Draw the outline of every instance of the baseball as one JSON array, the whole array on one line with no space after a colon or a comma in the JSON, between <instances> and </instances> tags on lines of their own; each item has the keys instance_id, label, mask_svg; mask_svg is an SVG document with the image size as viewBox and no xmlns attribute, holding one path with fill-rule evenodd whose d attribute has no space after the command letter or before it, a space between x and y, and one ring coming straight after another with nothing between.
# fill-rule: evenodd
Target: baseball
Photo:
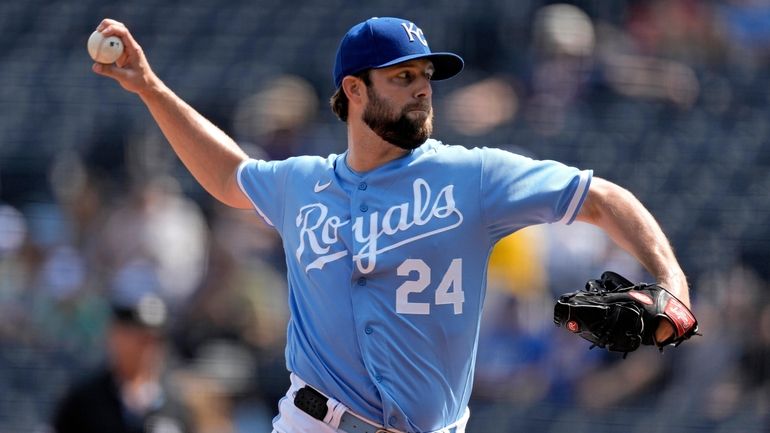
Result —
<instances>
[{"instance_id":1,"label":"baseball","mask_svg":"<svg viewBox=\"0 0 770 433\"><path fill-rule=\"evenodd\" d=\"M94 61L104 64L112 64L120 57L123 52L123 44L121 39L116 36L105 37L98 31L94 31L89 38L87 43L87 47L89 54Z\"/></svg>"}]
</instances>

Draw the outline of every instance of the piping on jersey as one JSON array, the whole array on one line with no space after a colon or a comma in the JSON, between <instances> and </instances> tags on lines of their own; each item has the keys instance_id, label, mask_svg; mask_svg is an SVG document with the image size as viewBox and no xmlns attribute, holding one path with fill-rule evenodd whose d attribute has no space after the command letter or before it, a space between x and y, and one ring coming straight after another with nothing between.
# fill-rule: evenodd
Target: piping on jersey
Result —
<instances>
[{"instance_id":1,"label":"piping on jersey","mask_svg":"<svg viewBox=\"0 0 770 433\"><path fill-rule=\"evenodd\" d=\"M457 207L453 195L454 185L447 185L440 190L434 198L429 184L423 178L417 178L413 183L412 200L388 208L380 219L379 212L372 212L368 217L368 234L365 234L366 217L360 216L354 218L352 225L355 241L362 244L358 252L352 257L360 273L368 274L375 269L378 254L386 252L427 237L451 230L462 224L464 216ZM296 225L300 230L300 242L295 254L299 262L307 246L318 257L305 267L305 272L315 269L322 269L326 264L342 258L348 255L348 250L330 252L331 248L340 241L338 229L351 223L351 219L343 220L337 215L329 216L328 206L318 202L301 207L296 218ZM378 241L383 235L388 236L407 231L415 232L408 237L391 245L379 246ZM439 220L440 227L430 226L432 230L422 231L419 228L426 225L435 218Z\"/></svg>"}]
</instances>

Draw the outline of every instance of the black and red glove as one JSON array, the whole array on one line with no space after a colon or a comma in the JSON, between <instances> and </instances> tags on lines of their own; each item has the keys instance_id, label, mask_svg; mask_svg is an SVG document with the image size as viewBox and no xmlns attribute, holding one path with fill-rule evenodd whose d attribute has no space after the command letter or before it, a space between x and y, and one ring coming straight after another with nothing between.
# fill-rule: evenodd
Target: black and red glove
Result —
<instances>
[{"instance_id":1,"label":"black and red glove","mask_svg":"<svg viewBox=\"0 0 770 433\"><path fill-rule=\"evenodd\" d=\"M554 321L556 325L565 327L570 331L593 343L591 347L600 347L608 350L627 353L635 350L641 345L657 345L661 350L668 345L678 345L698 333L698 324L693 312L671 293L657 284L635 284L618 274L609 271L603 273L600 279L587 281L585 289L559 296L554 309ZM661 320L669 320L674 330L673 335L665 341L655 342L655 333Z\"/></svg>"}]
</instances>

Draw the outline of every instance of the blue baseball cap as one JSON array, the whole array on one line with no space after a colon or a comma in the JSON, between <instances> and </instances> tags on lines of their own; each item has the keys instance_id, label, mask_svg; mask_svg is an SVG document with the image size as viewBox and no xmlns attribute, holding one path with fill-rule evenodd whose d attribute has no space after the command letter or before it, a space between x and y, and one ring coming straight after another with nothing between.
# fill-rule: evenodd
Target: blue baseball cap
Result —
<instances>
[{"instance_id":1,"label":"blue baseball cap","mask_svg":"<svg viewBox=\"0 0 770 433\"><path fill-rule=\"evenodd\" d=\"M344 77L348 75L352 75L367 69L386 67L414 59L423 58L431 60L435 69L432 80L441 80L450 78L458 73L463 69L464 63L461 57L453 53L445 52L431 52L427 41L421 29L408 20L390 17L374 17L356 25L347 32L340 44L337 51L334 72L334 85L339 88Z\"/></svg>"}]
</instances>

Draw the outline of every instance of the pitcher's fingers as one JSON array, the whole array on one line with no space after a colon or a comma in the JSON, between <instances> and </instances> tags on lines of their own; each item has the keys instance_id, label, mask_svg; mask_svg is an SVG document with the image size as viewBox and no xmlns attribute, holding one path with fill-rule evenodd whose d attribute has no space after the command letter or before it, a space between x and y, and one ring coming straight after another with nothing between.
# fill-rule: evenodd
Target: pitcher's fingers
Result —
<instances>
[{"instance_id":1,"label":"pitcher's fingers","mask_svg":"<svg viewBox=\"0 0 770 433\"><path fill-rule=\"evenodd\" d=\"M127 78L128 71L121 68L113 65L109 65L98 63L94 63L92 66L92 70L96 73L100 75L112 78L119 81L123 80Z\"/></svg>"},{"instance_id":2,"label":"pitcher's fingers","mask_svg":"<svg viewBox=\"0 0 770 433\"><path fill-rule=\"evenodd\" d=\"M117 21L112 19L106 18L105 17L98 25L96 29L96 31L97 31L101 32L104 28L113 23L117 23Z\"/></svg>"},{"instance_id":3,"label":"pitcher's fingers","mask_svg":"<svg viewBox=\"0 0 770 433\"><path fill-rule=\"evenodd\" d=\"M128 56L131 57L131 53L140 53L141 49L139 45L133 37L126 26L122 23L112 20L105 19L100 25L101 29L100 31L104 37L113 36L119 37L123 42L124 46L128 52ZM105 24L103 28L101 24Z\"/></svg>"},{"instance_id":4,"label":"pitcher's fingers","mask_svg":"<svg viewBox=\"0 0 770 433\"><path fill-rule=\"evenodd\" d=\"M129 64L129 62L130 58L128 53L125 49L122 54L120 56L116 61L115 63L117 66L122 68Z\"/></svg>"},{"instance_id":5,"label":"pitcher's fingers","mask_svg":"<svg viewBox=\"0 0 770 433\"><path fill-rule=\"evenodd\" d=\"M659 345L666 342L670 339L675 335L675 331L673 325L667 320L661 320L655 333L655 342Z\"/></svg>"}]
</instances>

